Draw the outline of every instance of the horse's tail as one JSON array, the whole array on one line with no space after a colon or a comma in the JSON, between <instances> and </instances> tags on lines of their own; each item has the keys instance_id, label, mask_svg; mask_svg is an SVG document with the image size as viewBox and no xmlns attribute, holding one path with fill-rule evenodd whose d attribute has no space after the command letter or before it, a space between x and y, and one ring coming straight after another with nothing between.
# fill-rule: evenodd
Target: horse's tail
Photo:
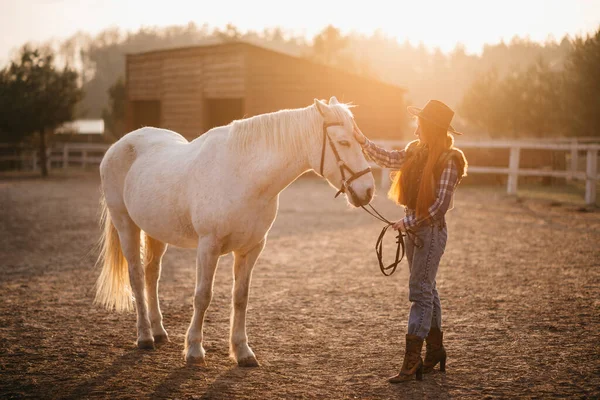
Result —
<instances>
[{"instance_id":1,"label":"horse's tail","mask_svg":"<svg viewBox=\"0 0 600 400\"><path fill-rule=\"evenodd\" d=\"M101 223L103 227L103 233L100 240L100 255L97 263L102 265L102 269L97 281L96 288L96 294L94 302L112 311L113 307L116 311L129 311L133 309L133 300L129 280L128 264L123 254L117 231L111 220L110 214L103 195L101 202L102 211L101 218Z\"/></svg>"}]
</instances>

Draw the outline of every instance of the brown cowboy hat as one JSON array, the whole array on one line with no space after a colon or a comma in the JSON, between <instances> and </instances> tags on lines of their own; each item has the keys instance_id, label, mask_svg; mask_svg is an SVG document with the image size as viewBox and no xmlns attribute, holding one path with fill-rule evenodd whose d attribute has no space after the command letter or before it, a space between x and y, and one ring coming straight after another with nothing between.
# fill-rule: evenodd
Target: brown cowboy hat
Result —
<instances>
[{"instance_id":1,"label":"brown cowboy hat","mask_svg":"<svg viewBox=\"0 0 600 400\"><path fill-rule=\"evenodd\" d=\"M455 130L450 123L454 115L454 111L441 101L435 100L429 100L424 108L420 108L412 106L407 107L408 112L413 115L422 118L435 125L445 129L453 134L462 135L462 133Z\"/></svg>"}]
</instances>

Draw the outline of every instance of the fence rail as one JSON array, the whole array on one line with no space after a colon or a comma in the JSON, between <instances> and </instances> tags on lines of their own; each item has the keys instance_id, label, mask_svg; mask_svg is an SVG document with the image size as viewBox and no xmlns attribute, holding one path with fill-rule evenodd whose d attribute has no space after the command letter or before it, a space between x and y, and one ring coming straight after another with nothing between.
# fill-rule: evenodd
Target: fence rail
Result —
<instances>
[{"instance_id":1,"label":"fence rail","mask_svg":"<svg viewBox=\"0 0 600 400\"><path fill-rule=\"evenodd\" d=\"M83 168L89 165L99 165L105 152L110 146L109 144L95 143L65 143L65 144L54 146L46 149L47 163L48 169L61 168L66 168L71 166L75 166ZM37 170L39 167L39 151L28 146L20 145L0 144L0 150L7 149L18 154L4 154L0 155L0 162L5 161L17 163L17 169L26 170Z\"/></svg>"},{"instance_id":2,"label":"fence rail","mask_svg":"<svg viewBox=\"0 0 600 400\"><path fill-rule=\"evenodd\" d=\"M507 175L507 194L517 194L518 176L557 177L572 180L580 180L586 182L585 199L586 204L595 204L597 196L597 182L600 178L598 171L598 155L600 151L600 144L590 144L591 139L586 141L574 140L537 142L515 141L458 141L456 146L466 149L472 148L479 149L506 149L510 150L509 163L508 167L469 166L469 174L498 174ZM106 144L82 143L67 143L47 149L47 168L65 168L73 166L85 167L89 165L99 165L104 154L110 145ZM570 162L567 170L535 169L519 168L521 149L564 151L570 152ZM0 161L12 161L18 164L19 169L35 169L39 168L38 151L29 147L0 144L0 149L14 149L18 154L0 155ZM374 142L385 148L402 148L408 143L404 141L394 141L378 140ZM586 152L586 170L582 171L578 170L580 152ZM390 171L382 168L382 179L380 183L383 188L389 184L387 177ZM372 168L380 168L376 165L372 164Z\"/></svg>"},{"instance_id":3,"label":"fence rail","mask_svg":"<svg viewBox=\"0 0 600 400\"><path fill-rule=\"evenodd\" d=\"M469 174L502 174L508 176L507 185L507 193L513 195L517 193L519 176L556 177L565 178L569 180L581 180L586 182L585 200L586 204L595 204L597 195L596 190L597 182L600 178L598 171L598 155L600 151L600 144L581 143L575 140L571 140L566 143L548 142L502 141L457 141L457 147L465 149L471 148L480 149L510 149L509 165L505 167L469 166L468 170ZM570 152L570 162L566 171L543 169L531 169L519 168L521 150L531 150L543 150L566 151ZM393 141L379 140L374 142L384 148L393 149L405 148L408 141ZM580 152L586 152L586 171L578 170ZM380 183L383 188L389 185L388 175L390 171L382 168L382 179ZM379 168L376 164L370 164L374 168Z\"/></svg>"}]
</instances>

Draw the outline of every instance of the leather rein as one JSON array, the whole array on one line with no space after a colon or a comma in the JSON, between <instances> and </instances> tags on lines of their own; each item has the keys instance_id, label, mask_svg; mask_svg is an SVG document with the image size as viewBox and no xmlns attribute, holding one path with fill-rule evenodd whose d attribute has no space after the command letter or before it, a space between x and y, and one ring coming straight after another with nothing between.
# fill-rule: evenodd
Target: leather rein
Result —
<instances>
[{"instance_id":1,"label":"leather rein","mask_svg":"<svg viewBox=\"0 0 600 400\"><path fill-rule=\"evenodd\" d=\"M372 172L370 166L361 171L355 173L341 158L337 150L333 141L329 135L327 129L332 126L343 126L343 122L333 122L331 123L323 122L323 139L320 170L320 175L324 177L323 173L327 141L333 153L340 171L342 179L342 183L341 187L334 198L347 191L355 198L357 198L356 194L349 184L365 174ZM385 266L383 262L383 239L386 233L393 223L381 215L373 206L368 204L372 211L361 205L362 209L375 218L387 224L383 228L377 240L375 247L376 252L380 269L383 275L388 276L392 275L403 258L405 254L405 246L404 237L409 235L412 232L408 230L406 236L399 230L396 239L397 246L395 256L395 261L389 265ZM345 170L351 174L347 180L345 176ZM325 117L317 106L317 109L325 120Z\"/></svg>"}]
</instances>

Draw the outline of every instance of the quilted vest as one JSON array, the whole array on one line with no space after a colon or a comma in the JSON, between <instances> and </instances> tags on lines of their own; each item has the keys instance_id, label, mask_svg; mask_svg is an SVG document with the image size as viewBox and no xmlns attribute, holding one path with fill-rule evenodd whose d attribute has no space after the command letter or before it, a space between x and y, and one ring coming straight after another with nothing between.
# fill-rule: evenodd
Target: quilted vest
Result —
<instances>
[{"instance_id":1,"label":"quilted vest","mask_svg":"<svg viewBox=\"0 0 600 400\"><path fill-rule=\"evenodd\" d=\"M418 149L411 156L416 157L407 170L403 171L402 178L402 185L404 192L404 198L406 202L405 206L412 210L416 209L419 190L428 153L426 149ZM455 163L458 169L459 182L463 177L466 165L466 160L463 153L458 149L452 148L442 154L436 163L434 170L434 175L431 184L435 193L442 173L448 161L452 159ZM449 210L453 208L453 200L452 198Z\"/></svg>"}]
</instances>

